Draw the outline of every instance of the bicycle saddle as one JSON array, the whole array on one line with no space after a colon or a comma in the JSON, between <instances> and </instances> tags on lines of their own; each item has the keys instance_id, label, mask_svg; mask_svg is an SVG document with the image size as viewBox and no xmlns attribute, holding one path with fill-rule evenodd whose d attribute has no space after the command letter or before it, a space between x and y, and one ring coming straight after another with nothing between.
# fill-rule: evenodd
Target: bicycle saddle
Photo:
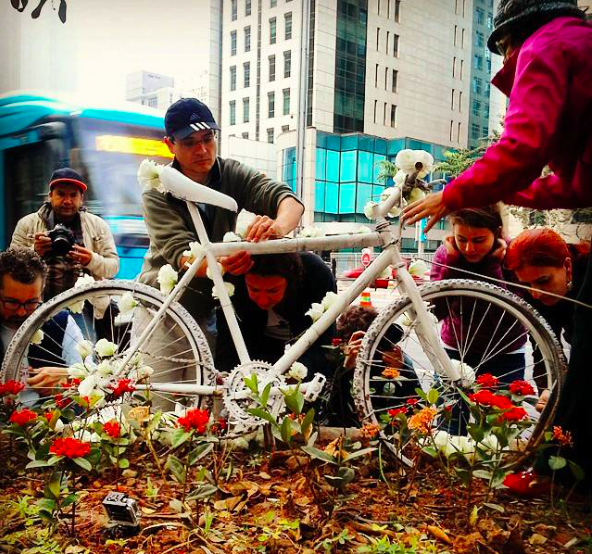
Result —
<instances>
[{"instance_id":1,"label":"bicycle saddle","mask_svg":"<svg viewBox=\"0 0 592 554\"><path fill-rule=\"evenodd\" d=\"M231 197L192 180L170 166L165 166L160 173L160 180L165 190L177 198L189 202L209 204L235 212L239 211L236 201Z\"/></svg>"}]
</instances>

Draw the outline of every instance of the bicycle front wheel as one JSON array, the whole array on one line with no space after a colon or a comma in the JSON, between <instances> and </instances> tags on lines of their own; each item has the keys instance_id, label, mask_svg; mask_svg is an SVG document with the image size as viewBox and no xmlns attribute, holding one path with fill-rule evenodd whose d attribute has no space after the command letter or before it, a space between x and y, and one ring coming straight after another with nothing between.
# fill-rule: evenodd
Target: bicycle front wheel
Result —
<instances>
[{"instance_id":1,"label":"bicycle front wheel","mask_svg":"<svg viewBox=\"0 0 592 554\"><path fill-rule=\"evenodd\" d=\"M438 373L433 349L423 336L410 300L403 296L383 310L366 333L354 373L353 390L356 407L362 423L378 425L392 450L404 457L403 447L438 445L449 454L467 447L473 440L474 452L484 454L486 450L496 450L505 465L521 461L541 439L554 414L566 365L562 349L549 326L527 302L505 290L491 284L467 280L448 280L428 284L420 288L421 296L446 350L461 374L461 379L456 381ZM542 393L550 397L542 410L540 400ZM416 441L405 441L417 432Z\"/></svg>"},{"instance_id":2,"label":"bicycle front wheel","mask_svg":"<svg viewBox=\"0 0 592 554\"><path fill-rule=\"evenodd\" d=\"M165 301L165 297L155 288L132 281L102 281L78 287L60 294L34 312L18 330L6 351L0 374L2 382L10 380L25 381L30 368L52 367L66 371L85 357L87 364L98 364L102 358L95 345L102 339L114 344L114 355L108 358L115 365L124 359L144 328L148 325ZM136 362L154 370L149 382L184 383L203 385L212 385L214 363L206 338L196 322L180 304L174 302L166 311L154 332L139 348ZM151 389L148 393L154 405L166 410L174 408L174 403L188 396L177 393L162 393ZM199 405L199 398L190 398L186 404ZM119 378L134 377L131 370L128 375L125 369ZM86 348L90 357L84 352Z\"/></svg>"}]
</instances>

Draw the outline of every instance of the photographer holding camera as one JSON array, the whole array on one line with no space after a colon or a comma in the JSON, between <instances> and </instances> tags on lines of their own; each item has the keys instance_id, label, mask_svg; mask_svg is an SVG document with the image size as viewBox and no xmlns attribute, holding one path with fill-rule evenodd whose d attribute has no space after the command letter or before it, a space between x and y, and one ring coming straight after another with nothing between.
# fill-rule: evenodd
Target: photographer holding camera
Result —
<instances>
[{"instance_id":1,"label":"photographer holding camera","mask_svg":"<svg viewBox=\"0 0 592 554\"><path fill-rule=\"evenodd\" d=\"M55 171L51 177L49 185L49 201L44 203L38 211L22 218L17 224L12 238L11 247L32 248L43 258L49 268L44 295L45 302L60 293L71 288L82 274L89 274L97 280L113 277L119 271L119 259L112 234L106 222L99 217L89 213L83 205L84 197L87 186L77 172L70 168L62 168Z\"/></svg>"}]
</instances>

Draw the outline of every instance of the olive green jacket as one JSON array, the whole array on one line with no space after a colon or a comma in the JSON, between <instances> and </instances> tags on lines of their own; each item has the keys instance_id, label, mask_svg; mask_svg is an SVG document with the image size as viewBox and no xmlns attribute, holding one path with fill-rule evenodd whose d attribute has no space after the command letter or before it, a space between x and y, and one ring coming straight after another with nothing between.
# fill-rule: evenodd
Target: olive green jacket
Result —
<instances>
[{"instance_id":1,"label":"olive green jacket","mask_svg":"<svg viewBox=\"0 0 592 554\"><path fill-rule=\"evenodd\" d=\"M163 194L154 189L145 189L142 195L143 210L150 241L150 246L145 258L141 274L139 278L142 282L158 288L157 278L160 268L168 263L179 272L179 261L191 242L199 241L186 203L175 198L170 194ZM259 215L266 215L272 218L276 217L279 204L286 197L296 198L289 186L271 179L265 175L237 161L218 157L204 184L236 199L239 211L243 209ZM211 295L212 281L207 278L195 278L182 296L180 301L195 318L206 315L214 309L215 303ZM209 213L205 224L212 242L220 242L226 232L235 230L237 214L222 208L201 205L199 210ZM175 160L173 167L179 169Z\"/></svg>"}]
</instances>

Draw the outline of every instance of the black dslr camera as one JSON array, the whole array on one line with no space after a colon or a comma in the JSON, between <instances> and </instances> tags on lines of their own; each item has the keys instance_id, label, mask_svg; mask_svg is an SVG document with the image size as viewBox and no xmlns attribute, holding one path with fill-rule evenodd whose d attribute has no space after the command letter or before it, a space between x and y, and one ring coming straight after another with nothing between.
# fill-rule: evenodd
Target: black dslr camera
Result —
<instances>
[{"instance_id":1,"label":"black dslr camera","mask_svg":"<svg viewBox=\"0 0 592 554\"><path fill-rule=\"evenodd\" d=\"M54 228L47 234L51 240L51 255L62 256L68 254L75 244L75 237L72 231L62 224L56 224Z\"/></svg>"}]
</instances>

